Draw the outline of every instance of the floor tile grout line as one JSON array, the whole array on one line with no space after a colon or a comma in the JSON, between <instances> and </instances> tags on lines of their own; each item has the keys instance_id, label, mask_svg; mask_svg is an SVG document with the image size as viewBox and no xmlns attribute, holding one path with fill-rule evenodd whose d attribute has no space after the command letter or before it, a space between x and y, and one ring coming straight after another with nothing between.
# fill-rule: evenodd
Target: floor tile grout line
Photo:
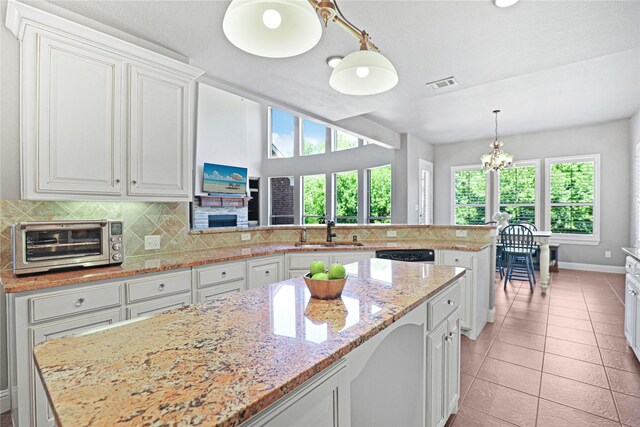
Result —
<instances>
[{"instance_id":1,"label":"floor tile grout line","mask_svg":"<svg viewBox=\"0 0 640 427\"><path fill-rule=\"evenodd\" d=\"M547 398L540 397L539 402L543 400L547 402L549 402L567 408L592 416L611 422L617 422L605 417L604 417L600 415L585 411L581 409L576 408L557 401L551 400ZM619 420L617 423L622 424Z\"/></svg>"}]
</instances>

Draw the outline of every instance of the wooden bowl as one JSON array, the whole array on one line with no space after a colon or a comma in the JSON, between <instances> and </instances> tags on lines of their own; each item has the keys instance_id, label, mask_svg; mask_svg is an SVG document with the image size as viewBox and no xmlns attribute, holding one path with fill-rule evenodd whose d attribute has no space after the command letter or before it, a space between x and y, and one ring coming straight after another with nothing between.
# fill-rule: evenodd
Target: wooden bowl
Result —
<instances>
[{"instance_id":1,"label":"wooden bowl","mask_svg":"<svg viewBox=\"0 0 640 427\"><path fill-rule=\"evenodd\" d=\"M312 298L323 299L323 300L339 298L341 295L347 281L347 277L342 279L324 280L312 279L309 272L307 275L303 276L305 283L311 294Z\"/></svg>"}]
</instances>

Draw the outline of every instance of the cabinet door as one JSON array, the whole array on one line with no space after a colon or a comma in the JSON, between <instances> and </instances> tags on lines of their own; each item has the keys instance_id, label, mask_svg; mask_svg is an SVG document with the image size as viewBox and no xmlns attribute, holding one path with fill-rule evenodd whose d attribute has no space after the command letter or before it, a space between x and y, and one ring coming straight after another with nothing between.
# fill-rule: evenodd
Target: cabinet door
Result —
<instances>
[{"instance_id":1,"label":"cabinet door","mask_svg":"<svg viewBox=\"0 0 640 427\"><path fill-rule=\"evenodd\" d=\"M344 252L336 253L332 255L332 263L338 263L343 265L370 259L375 257L375 252L367 252L351 251L349 252Z\"/></svg>"},{"instance_id":2,"label":"cabinet door","mask_svg":"<svg viewBox=\"0 0 640 427\"><path fill-rule=\"evenodd\" d=\"M254 289L269 285L283 280L283 257L271 257L260 260L251 261L247 262L249 284L248 282L249 289Z\"/></svg>"},{"instance_id":3,"label":"cabinet door","mask_svg":"<svg viewBox=\"0 0 640 427\"><path fill-rule=\"evenodd\" d=\"M638 288L636 288L633 297L635 301L633 302L635 314L634 312L634 335L633 333L634 338L633 342L632 347L636 355L636 357L640 358L640 292L638 292Z\"/></svg>"},{"instance_id":4,"label":"cabinet door","mask_svg":"<svg viewBox=\"0 0 640 427\"><path fill-rule=\"evenodd\" d=\"M626 339L628 343L632 347L637 344L635 341L635 335L636 314L637 310L636 303L636 295L633 294L636 292L636 287L632 279L627 274L625 282L626 289L625 290L625 310L624 333Z\"/></svg>"},{"instance_id":5,"label":"cabinet door","mask_svg":"<svg viewBox=\"0 0 640 427\"><path fill-rule=\"evenodd\" d=\"M212 286L197 291L197 302L205 302L220 296L222 296L238 292L245 290L246 287L244 279L231 282Z\"/></svg>"},{"instance_id":6,"label":"cabinet door","mask_svg":"<svg viewBox=\"0 0 640 427\"><path fill-rule=\"evenodd\" d=\"M121 146L123 139L122 96L123 65L120 60L97 48L76 44L64 38L40 36L37 69L38 77L37 98L38 102L37 131L32 152L31 146L26 149L27 157L25 174L33 173L30 168L37 171L35 193L94 195L121 195ZM39 198L28 193L27 198Z\"/></svg>"},{"instance_id":7,"label":"cabinet door","mask_svg":"<svg viewBox=\"0 0 640 427\"><path fill-rule=\"evenodd\" d=\"M472 322L474 314L475 301L473 294L474 287L473 282L474 275L472 270L467 269L464 279L461 282L461 287L460 316L459 314L461 328L469 329L474 326Z\"/></svg>"},{"instance_id":8,"label":"cabinet door","mask_svg":"<svg viewBox=\"0 0 640 427\"><path fill-rule=\"evenodd\" d=\"M136 196L151 196L172 199L189 197L191 176L190 140L190 129L189 98L191 81L179 76L131 65L129 76L130 91L129 95L130 129L129 152L129 194Z\"/></svg>"},{"instance_id":9,"label":"cabinet door","mask_svg":"<svg viewBox=\"0 0 640 427\"><path fill-rule=\"evenodd\" d=\"M445 417L447 418L453 413L457 412L460 389L460 311L458 310L451 315L447 321L448 328L446 340L446 375L447 375L445 387Z\"/></svg>"},{"instance_id":10,"label":"cabinet door","mask_svg":"<svg viewBox=\"0 0 640 427\"><path fill-rule=\"evenodd\" d=\"M188 294L178 295L162 298L149 302L133 305L127 308L127 318L129 319L153 315L177 308L183 307L191 304L191 293Z\"/></svg>"},{"instance_id":11,"label":"cabinet door","mask_svg":"<svg viewBox=\"0 0 640 427\"><path fill-rule=\"evenodd\" d=\"M445 339L448 335L448 323L445 321L430 333L427 337L427 421L426 425L429 427L443 427L447 419L445 411L445 385L447 380L446 363Z\"/></svg>"},{"instance_id":12,"label":"cabinet door","mask_svg":"<svg viewBox=\"0 0 640 427\"><path fill-rule=\"evenodd\" d=\"M50 339L73 335L84 332L88 330L113 324L121 320L121 314L120 309L113 310L75 318L70 321L60 322L31 328L31 335L32 351L34 346ZM32 374L35 380L35 415L36 423L37 427L52 426L56 425L53 413L48 401L44 387L32 361L31 364Z\"/></svg>"}]
</instances>

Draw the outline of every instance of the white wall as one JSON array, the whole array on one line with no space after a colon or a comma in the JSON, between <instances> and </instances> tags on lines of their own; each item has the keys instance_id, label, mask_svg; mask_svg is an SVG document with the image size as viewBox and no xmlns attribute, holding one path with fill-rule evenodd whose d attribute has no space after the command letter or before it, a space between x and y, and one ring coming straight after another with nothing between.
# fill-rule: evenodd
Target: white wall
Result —
<instances>
[{"instance_id":1,"label":"white wall","mask_svg":"<svg viewBox=\"0 0 640 427\"><path fill-rule=\"evenodd\" d=\"M601 157L601 240L598 246L574 245L563 244L560 249L560 262L567 262L606 265L623 266L624 258L620 248L629 244L629 225L630 163L628 158L630 151L630 120L625 119L586 126L528 134L507 136L502 138L505 150L514 156L515 160L529 160L550 157L600 153ZM478 140L451 144L435 145L435 171L434 176L435 188L435 223L450 223L451 188L450 177L451 166L458 165L479 164L480 156L488 151L489 140ZM542 198L541 205L544 210L544 179L542 179ZM612 259L604 258L604 254L607 250L612 252Z\"/></svg>"},{"instance_id":2,"label":"white wall","mask_svg":"<svg viewBox=\"0 0 640 427\"><path fill-rule=\"evenodd\" d=\"M630 171L631 175L630 204L630 238L629 242L631 246L638 246L640 227L640 146L640 110L630 120Z\"/></svg>"},{"instance_id":3,"label":"white wall","mask_svg":"<svg viewBox=\"0 0 640 427\"><path fill-rule=\"evenodd\" d=\"M232 166L247 167L249 176L261 176L262 155L259 151L264 132L262 125L260 104L202 83L198 83L198 95L195 167L195 180L194 187L196 195L203 194L201 189L202 185L203 166L205 162Z\"/></svg>"}]
</instances>

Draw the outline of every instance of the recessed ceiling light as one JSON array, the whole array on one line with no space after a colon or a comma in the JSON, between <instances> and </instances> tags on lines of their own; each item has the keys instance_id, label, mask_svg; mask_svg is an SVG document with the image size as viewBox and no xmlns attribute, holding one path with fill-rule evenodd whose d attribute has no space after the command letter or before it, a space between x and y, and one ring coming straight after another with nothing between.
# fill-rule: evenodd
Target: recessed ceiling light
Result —
<instances>
[{"instance_id":1,"label":"recessed ceiling light","mask_svg":"<svg viewBox=\"0 0 640 427\"><path fill-rule=\"evenodd\" d=\"M327 64L332 68L335 68L340 62L343 58L342 56L331 56L326 59Z\"/></svg>"},{"instance_id":2,"label":"recessed ceiling light","mask_svg":"<svg viewBox=\"0 0 640 427\"><path fill-rule=\"evenodd\" d=\"M494 0L494 5L502 8L511 6L518 2L520 0Z\"/></svg>"}]
</instances>

